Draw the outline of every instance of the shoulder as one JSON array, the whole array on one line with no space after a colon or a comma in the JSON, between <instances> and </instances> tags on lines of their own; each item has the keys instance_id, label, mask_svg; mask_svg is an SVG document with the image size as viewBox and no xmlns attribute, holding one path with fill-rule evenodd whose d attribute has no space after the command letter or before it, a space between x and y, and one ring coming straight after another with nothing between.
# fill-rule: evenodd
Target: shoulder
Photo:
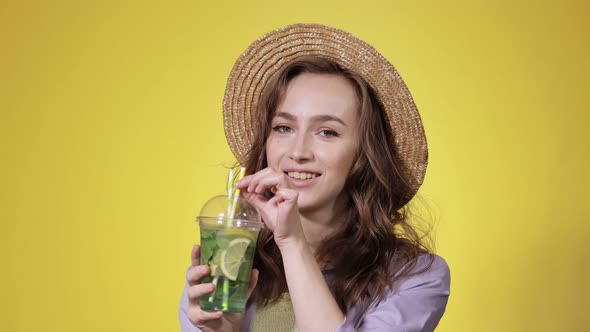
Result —
<instances>
[{"instance_id":1,"label":"shoulder","mask_svg":"<svg viewBox=\"0 0 590 332\"><path fill-rule=\"evenodd\" d=\"M450 288L450 269L446 261L440 256L432 254L424 254L419 256L414 266L411 271L411 275L400 280L391 286L392 293L417 289L427 292L429 291L442 292L449 296Z\"/></svg>"},{"instance_id":2,"label":"shoulder","mask_svg":"<svg viewBox=\"0 0 590 332\"><path fill-rule=\"evenodd\" d=\"M348 315L344 323L338 331L352 331L356 329L382 331L388 330L411 331L433 331L444 313L450 292L450 273L449 266L443 258L437 255L425 254L418 258L411 270L411 275L398 280L391 285L382 299L377 303L364 312L354 310Z\"/></svg>"}]
</instances>

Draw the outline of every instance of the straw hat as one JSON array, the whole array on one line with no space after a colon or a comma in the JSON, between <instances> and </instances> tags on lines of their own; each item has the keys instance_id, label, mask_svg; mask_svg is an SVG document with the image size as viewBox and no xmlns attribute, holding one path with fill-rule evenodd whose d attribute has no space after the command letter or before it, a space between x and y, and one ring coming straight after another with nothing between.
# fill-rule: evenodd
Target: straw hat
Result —
<instances>
[{"instance_id":1,"label":"straw hat","mask_svg":"<svg viewBox=\"0 0 590 332\"><path fill-rule=\"evenodd\" d=\"M314 24L296 24L283 27L268 33L253 42L236 61L228 78L223 105L224 124L225 132L231 150L242 165L254 139L253 124L257 102L269 79L289 62L303 56L320 56L334 61L344 68L357 73L372 87L383 107L388 121L387 125L391 132L397 154L405 164L409 176L410 184L414 194L423 182L428 160L427 143L419 113L407 87L394 67L373 47L347 32L324 25Z\"/></svg>"}]
</instances>

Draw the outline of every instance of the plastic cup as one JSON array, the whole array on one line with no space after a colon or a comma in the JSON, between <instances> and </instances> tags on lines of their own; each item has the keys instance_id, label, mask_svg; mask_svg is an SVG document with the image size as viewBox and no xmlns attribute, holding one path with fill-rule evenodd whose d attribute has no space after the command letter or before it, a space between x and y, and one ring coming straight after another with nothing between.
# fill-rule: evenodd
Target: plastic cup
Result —
<instances>
[{"instance_id":1,"label":"plastic cup","mask_svg":"<svg viewBox=\"0 0 590 332\"><path fill-rule=\"evenodd\" d=\"M258 234L263 225L256 210L247 200L239 198L232 200L232 204L228 205L228 196L216 196L208 201L203 207L200 215L197 219L199 223L201 252L200 264L209 266L211 271L209 275L201 279L200 283L213 283L216 289L213 293L204 295L199 299L200 307L204 310L230 312L243 312L247 301L247 293L256 246L256 242Z\"/></svg>"}]
</instances>

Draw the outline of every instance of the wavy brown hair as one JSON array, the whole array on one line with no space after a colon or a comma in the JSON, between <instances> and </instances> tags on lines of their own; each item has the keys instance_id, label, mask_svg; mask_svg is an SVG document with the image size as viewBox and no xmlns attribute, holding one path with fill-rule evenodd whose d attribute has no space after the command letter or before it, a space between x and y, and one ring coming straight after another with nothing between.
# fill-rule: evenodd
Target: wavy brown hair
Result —
<instances>
[{"instance_id":1,"label":"wavy brown hair","mask_svg":"<svg viewBox=\"0 0 590 332\"><path fill-rule=\"evenodd\" d=\"M380 103L370 86L357 74L347 70L330 60L322 57L301 57L287 64L269 81L260 98L256 112L255 138L245 164L247 174L252 174L266 167L266 142L270 132L270 124L275 111L285 97L287 85L293 78L302 73L341 75L353 84L358 100L360 142L356 160L350 170L344 190L348 195L342 223L321 244L316 252L317 262L328 262L324 271L332 293L344 314L354 305L360 305L363 311L383 296L386 289L399 279L423 272L427 267L419 271L413 271L419 255L430 252L424 240L424 235L408 222L409 212L405 204L411 197L410 182L405 167L395 151L392 138ZM275 243L271 232L266 227L259 235L254 265L260 271L258 283L252 298L260 305L265 305L276 300L284 293L288 291L281 254ZM266 192L268 198L273 194Z\"/></svg>"}]
</instances>

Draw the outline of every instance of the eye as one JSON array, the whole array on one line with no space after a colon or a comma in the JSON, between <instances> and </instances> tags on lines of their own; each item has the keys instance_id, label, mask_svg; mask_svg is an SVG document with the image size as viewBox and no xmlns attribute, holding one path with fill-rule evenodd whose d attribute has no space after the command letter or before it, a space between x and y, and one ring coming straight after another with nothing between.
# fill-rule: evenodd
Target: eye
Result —
<instances>
[{"instance_id":1,"label":"eye","mask_svg":"<svg viewBox=\"0 0 590 332\"><path fill-rule=\"evenodd\" d=\"M322 136L327 137L338 137L339 135L338 133L332 130L324 129L326 130L322 130L318 133Z\"/></svg>"},{"instance_id":2,"label":"eye","mask_svg":"<svg viewBox=\"0 0 590 332\"><path fill-rule=\"evenodd\" d=\"M277 132L280 133L287 133L293 130L289 127L284 125L279 125L274 127L273 126L272 130Z\"/></svg>"}]
</instances>

